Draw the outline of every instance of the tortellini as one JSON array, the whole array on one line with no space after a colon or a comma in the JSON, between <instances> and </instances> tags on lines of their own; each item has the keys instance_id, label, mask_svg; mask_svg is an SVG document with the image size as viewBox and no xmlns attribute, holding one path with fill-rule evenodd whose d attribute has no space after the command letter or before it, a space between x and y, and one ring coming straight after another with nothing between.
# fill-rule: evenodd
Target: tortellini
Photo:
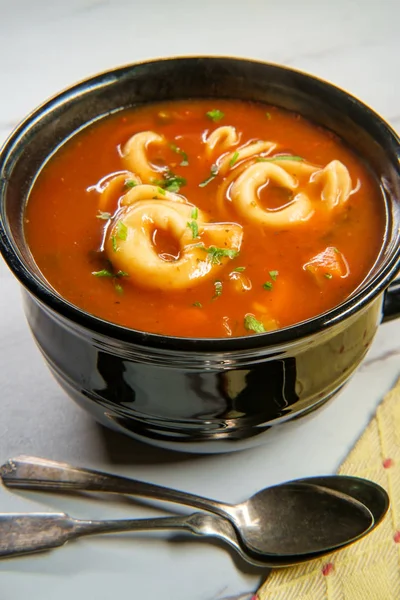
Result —
<instances>
[{"instance_id":1,"label":"tortellini","mask_svg":"<svg viewBox=\"0 0 400 600\"><path fill-rule=\"evenodd\" d=\"M352 193L352 182L347 168L338 160L331 161L325 168L320 168L307 162L299 157L280 155L270 156L276 149L276 143L259 141L242 147L221 157L219 161L219 174L226 175L217 192L217 204L222 211L228 197L237 213L247 221L256 222L265 227L276 227L295 226L309 219L319 209L334 210L336 206L343 205ZM274 183L293 192L293 198L290 203L276 209L263 208L259 201L259 190L270 182ZM319 201L312 200L304 189L300 189L299 177L308 184L316 183L322 185Z\"/></svg>"},{"instance_id":2,"label":"tortellini","mask_svg":"<svg viewBox=\"0 0 400 600\"><path fill-rule=\"evenodd\" d=\"M215 150L218 150L221 154L221 151L225 151L238 143L239 137L237 133L235 128L231 126L222 126L213 131L205 140L206 148L206 156L209 157L212 155Z\"/></svg>"},{"instance_id":3,"label":"tortellini","mask_svg":"<svg viewBox=\"0 0 400 600\"><path fill-rule=\"evenodd\" d=\"M352 191L352 182L347 168L339 160L332 160L325 168L314 173L311 178L311 181L323 183L323 187L321 196L323 201L326 203L329 209L333 209L336 205L344 204L348 199Z\"/></svg>"},{"instance_id":4,"label":"tortellini","mask_svg":"<svg viewBox=\"0 0 400 600\"><path fill-rule=\"evenodd\" d=\"M129 171L118 174L110 180L101 192L99 204L99 211L110 211L114 212L115 208L115 201L116 197L121 196L126 192L125 187L126 181L131 181L135 185L141 185L141 179Z\"/></svg>"},{"instance_id":5,"label":"tortellini","mask_svg":"<svg viewBox=\"0 0 400 600\"><path fill-rule=\"evenodd\" d=\"M312 203L304 193L298 193L288 205L278 210L264 210L257 201L257 190L267 181L274 181L280 186L294 191L298 185L296 178L285 171L282 167L270 162L260 162L252 165L242 172L232 186L231 191L232 201L238 213L247 220L257 222L262 225L274 227L280 227L306 220L312 215L313 211Z\"/></svg>"},{"instance_id":6,"label":"tortellini","mask_svg":"<svg viewBox=\"0 0 400 600\"><path fill-rule=\"evenodd\" d=\"M210 248L193 238L192 231L188 226L194 207L186 203L154 199L156 200L143 200L126 206L115 217L106 242L106 249L115 269L128 273L130 281L141 287L156 289L182 290L214 276L230 258L229 253L214 260L209 255ZM242 239L242 227L233 223L205 223L203 214L199 210L197 215L199 234L206 230L208 240L212 240L216 248L229 248L234 254L240 250ZM179 256L166 260L158 254L152 240L155 228L168 231L179 244Z\"/></svg>"},{"instance_id":7,"label":"tortellini","mask_svg":"<svg viewBox=\"0 0 400 600\"><path fill-rule=\"evenodd\" d=\"M129 280L138 286L151 289L183 290L215 276L240 250L243 237L242 227L237 223L228 222L210 223L208 216L191 203L183 194L160 187L157 183L167 181L168 168L150 163L147 150L150 144L167 145L165 137L152 131L143 131L133 135L124 145L121 152L127 171L117 173L102 191L99 207L102 212L111 207L118 192L118 208L105 229L104 248L115 270L129 274ZM228 125L217 128L203 139L206 159L213 160L212 177L221 179L216 194L216 208L222 215L229 203L241 220L256 223L267 229L293 227L311 218L315 211L323 208L331 212L346 202L352 193L352 182L347 168L339 160L333 160L323 168L309 163L300 157L277 154L277 143L264 140L254 140L240 146L240 136L234 127ZM271 184L287 189L291 197L285 205L274 209L265 208L259 200L260 190ZM176 243L177 256L159 254L154 241L154 233L161 230L168 233ZM307 192L310 185L320 189L317 200Z\"/></svg>"},{"instance_id":8,"label":"tortellini","mask_svg":"<svg viewBox=\"0 0 400 600\"><path fill-rule=\"evenodd\" d=\"M131 137L122 148L122 153L126 166L137 175L145 182L150 182L151 180L160 176L161 168L157 168L151 164L148 158L147 153L148 146L151 144L155 144L162 145L167 143L164 137L152 131L144 131L136 134Z\"/></svg>"}]
</instances>

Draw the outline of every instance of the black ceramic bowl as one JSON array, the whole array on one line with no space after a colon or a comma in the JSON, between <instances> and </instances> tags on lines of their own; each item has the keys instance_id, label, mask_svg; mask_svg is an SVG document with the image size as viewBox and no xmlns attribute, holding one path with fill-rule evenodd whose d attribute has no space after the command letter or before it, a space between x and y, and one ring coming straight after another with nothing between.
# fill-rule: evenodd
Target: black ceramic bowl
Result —
<instances>
[{"instance_id":1,"label":"black ceramic bowl","mask_svg":"<svg viewBox=\"0 0 400 600\"><path fill-rule=\"evenodd\" d=\"M367 351L382 319L393 318L400 310L400 284L391 284L400 266L400 193L399 138L381 118L355 98L327 83L300 72L271 64L226 58L203 57L166 59L131 65L95 76L63 92L33 112L11 135L0 154L0 180L1 248L6 262L22 284L26 315L35 339L51 370L68 394L102 423L136 438L164 447L202 452L227 451L251 446L262 442L272 427L309 414L338 392L359 364ZM386 238L379 259L361 287L341 305L315 318L275 332L230 339L190 339L169 337L130 330L92 316L67 302L51 289L37 268L24 239L22 214L33 181L49 155L72 133L111 111L146 102L189 97L237 98L262 101L295 111L333 131L348 143L372 169L380 183L387 216Z\"/></svg>"}]
</instances>

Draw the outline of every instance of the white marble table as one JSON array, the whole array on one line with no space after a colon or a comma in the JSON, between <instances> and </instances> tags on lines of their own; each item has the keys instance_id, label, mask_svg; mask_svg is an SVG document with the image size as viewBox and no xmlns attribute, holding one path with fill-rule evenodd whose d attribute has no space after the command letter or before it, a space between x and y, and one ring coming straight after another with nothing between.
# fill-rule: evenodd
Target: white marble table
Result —
<instances>
[{"instance_id":1,"label":"white marble table","mask_svg":"<svg viewBox=\"0 0 400 600\"><path fill-rule=\"evenodd\" d=\"M265 0L202 0L194 3L189 0L68 0L0 0L0 142L22 117L45 98L81 78L116 65L157 56L193 54L229 54L268 60L304 69L348 89L382 114L395 127L400 127L400 43L398 35L400 3L395 0L337 0L329 3L319 0L288 0L278 3ZM0 267L0 462L15 454L29 453L88 465L236 502L263 486L295 477L334 472L367 423L384 393L391 387L400 372L400 320L381 327L371 351L351 383L332 404L294 432L280 431L266 447L230 455L196 457L158 451L103 430L65 396L48 372L30 336L22 313L18 285L2 262ZM193 539L179 545L167 535L161 541L154 534L130 537L86 539L50 554L0 563L0 600L93 598L108 600L120 595L127 598L179 600L248 600L257 586L263 574L244 565L223 548ZM161 513L128 502L112 503L23 493L11 494L0 487L0 511L37 510L65 510L78 517L118 517Z\"/></svg>"}]
</instances>

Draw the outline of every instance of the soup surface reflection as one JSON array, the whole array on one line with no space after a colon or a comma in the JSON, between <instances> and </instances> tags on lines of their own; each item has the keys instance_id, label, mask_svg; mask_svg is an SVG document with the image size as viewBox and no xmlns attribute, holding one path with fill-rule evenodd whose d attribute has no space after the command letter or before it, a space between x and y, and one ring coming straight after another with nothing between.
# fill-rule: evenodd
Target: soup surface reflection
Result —
<instances>
[{"instance_id":1,"label":"soup surface reflection","mask_svg":"<svg viewBox=\"0 0 400 600\"><path fill-rule=\"evenodd\" d=\"M361 160L334 135L297 115L272 106L233 100L192 100L167 102L126 110L88 126L65 143L44 166L30 193L25 214L25 235L38 266L52 287L67 300L91 314L124 326L148 332L187 337L224 337L250 335L291 325L327 311L347 298L365 278L379 254L384 234L384 204L378 185Z\"/></svg>"}]
</instances>

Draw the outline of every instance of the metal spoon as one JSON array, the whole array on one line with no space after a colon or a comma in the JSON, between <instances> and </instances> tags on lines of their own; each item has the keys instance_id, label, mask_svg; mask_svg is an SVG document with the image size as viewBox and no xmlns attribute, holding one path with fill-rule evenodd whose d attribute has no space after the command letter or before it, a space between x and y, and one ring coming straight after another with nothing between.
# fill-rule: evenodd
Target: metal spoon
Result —
<instances>
[{"instance_id":1,"label":"metal spoon","mask_svg":"<svg viewBox=\"0 0 400 600\"><path fill-rule=\"evenodd\" d=\"M261 567L279 567L292 565L319 557L326 553L312 554L292 557L262 556L255 558L244 551L238 540L234 528L228 520L220 517L203 513L197 513L187 516L179 516L159 518L118 520L85 521L74 519L63 513L40 513L14 514L0 514L0 558L4 558L45 551L59 547L74 539L88 535L156 529L182 529L198 535L218 538L229 544L243 559L254 566ZM363 532L360 537L371 531L379 521L375 521L374 525ZM355 540L351 539L339 547L344 547Z\"/></svg>"},{"instance_id":2,"label":"metal spoon","mask_svg":"<svg viewBox=\"0 0 400 600\"><path fill-rule=\"evenodd\" d=\"M85 521L72 518L64 513L11 513L9 514L0 514L0 558L6 558L45 551L59 547L74 539L88 535L162 529L182 529L201 536L209 536L219 538L226 542L238 552L243 559L254 566L263 567L269 567L268 562L254 559L245 553L239 543L233 527L226 519L204 513L194 513L188 516L180 516L144 519Z\"/></svg>"},{"instance_id":3,"label":"metal spoon","mask_svg":"<svg viewBox=\"0 0 400 600\"><path fill-rule=\"evenodd\" d=\"M104 473L73 467L67 464L30 457L21 457L11 460L0 468L0 473L6 486L29 489L80 490L129 494L185 504L214 513L229 520L236 530L242 549L254 559L263 560L279 556L281 561L287 558L292 562L311 554L329 552L364 535L374 524L374 516L362 502L339 491L310 483L306 480L291 482L262 490L243 503L236 505L225 504L194 495L160 486ZM362 487L363 480L355 478Z\"/></svg>"},{"instance_id":4,"label":"metal spoon","mask_svg":"<svg viewBox=\"0 0 400 600\"><path fill-rule=\"evenodd\" d=\"M255 559L244 551L231 524L226 519L203 513L195 513L186 517L172 517L151 519L99 522L77 521L64 514L53 514L0 515L0 557L8 557L47 550L58 547L75 538L90 534L151 529L183 529L198 535L218 538L230 545L246 562L258 567L283 567L314 559L323 555L324 553L306 555L294 557L260 557ZM382 493L382 488L371 482L352 477L317 477L306 480L324 486L331 486L343 492L354 496L369 507L374 517L374 525L363 533L368 533L378 525L388 510L388 499L386 493ZM354 540L351 540L340 547L342 548Z\"/></svg>"}]
</instances>

